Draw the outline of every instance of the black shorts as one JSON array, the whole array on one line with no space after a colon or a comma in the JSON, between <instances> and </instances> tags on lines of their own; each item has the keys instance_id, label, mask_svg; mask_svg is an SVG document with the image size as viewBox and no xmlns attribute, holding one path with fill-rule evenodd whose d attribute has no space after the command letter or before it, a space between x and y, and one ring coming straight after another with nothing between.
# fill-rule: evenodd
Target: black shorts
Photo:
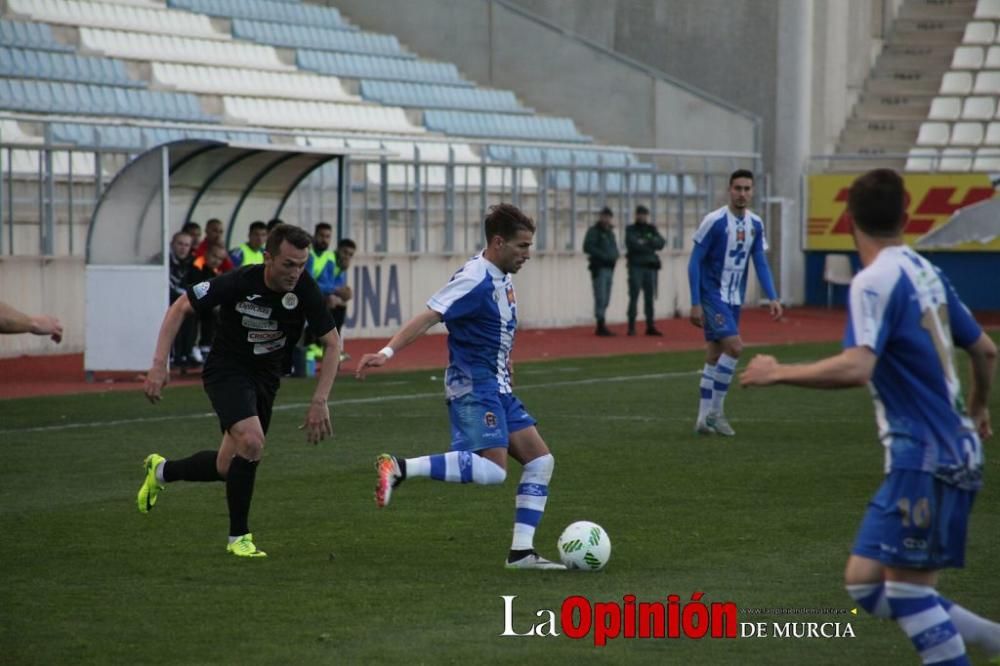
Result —
<instances>
[{"instance_id":1,"label":"black shorts","mask_svg":"<svg viewBox=\"0 0 1000 666\"><path fill-rule=\"evenodd\" d=\"M227 432L231 426L242 420L255 416L259 418L263 432L267 433L272 413L273 405L280 382L280 377L273 372L257 371L224 361L206 362L202 375L204 388L219 418L220 426L223 433Z\"/></svg>"}]
</instances>

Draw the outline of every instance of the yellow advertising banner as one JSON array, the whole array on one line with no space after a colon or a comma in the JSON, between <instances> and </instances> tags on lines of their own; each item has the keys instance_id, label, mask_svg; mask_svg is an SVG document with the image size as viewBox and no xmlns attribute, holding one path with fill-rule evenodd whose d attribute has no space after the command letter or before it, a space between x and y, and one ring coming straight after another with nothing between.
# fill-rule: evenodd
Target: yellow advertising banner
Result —
<instances>
[{"instance_id":1,"label":"yellow advertising banner","mask_svg":"<svg viewBox=\"0 0 1000 666\"><path fill-rule=\"evenodd\" d=\"M945 225L956 210L995 196L996 192L988 176L982 173L968 174L906 173L904 177L907 194L907 219L904 233L906 242L911 245L926 234ZM859 174L838 174L809 175L808 204L805 250L848 251L854 249L851 233L851 221L847 209L847 192L852 182ZM974 242L951 247L948 251L1000 251L1000 237L987 244Z\"/></svg>"}]
</instances>

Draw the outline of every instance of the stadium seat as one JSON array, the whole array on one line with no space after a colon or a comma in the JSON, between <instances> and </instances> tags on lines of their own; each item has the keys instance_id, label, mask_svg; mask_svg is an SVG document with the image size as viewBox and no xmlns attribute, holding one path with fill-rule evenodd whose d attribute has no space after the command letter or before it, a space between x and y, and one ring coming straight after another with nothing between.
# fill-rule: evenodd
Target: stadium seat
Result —
<instances>
[{"instance_id":1,"label":"stadium seat","mask_svg":"<svg viewBox=\"0 0 1000 666\"><path fill-rule=\"evenodd\" d=\"M905 165L905 171L932 171L936 170L939 154L937 150L930 148L910 148Z\"/></svg>"},{"instance_id":2,"label":"stadium seat","mask_svg":"<svg viewBox=\"0 0 1000 666\"><path fill-rule=\"evenodd\" d=\"M996 46L991 46L987 51L986 57L982 67L986 69L1000 69L1000 47Z\"/></svg>"},{"instance_id":3,"label":"stadium seat","mask_svg":"<svg viewBox=\"0 0 1000 666\"><path fill-rule=\"evenodd\" d=\"M164 35L158 35L80 27L81 48L97 53L130 59L248 67L261 69L287 71L295 68L282 62L273 47L230 41L195 39Z\"/></svg>"},{"instance_id":4,"label":"stadium seat","mask_svg":"<svg viewBox=\"0 0 1000 666\"><path fill-rule=\"evenodd\" d=\"M30 16L34 19L50 23L127 30L140 32L172 34L182 36L215 39L227 39L228 35L216 31L208 16L179 11L156 9L78 0L7 0L8 7L16 13Z\"/></svg>"},{"instance_id":5,"label":"stadium seat","mask_svg":"<svg viewBox=\"0 0 1000 666\"><path fill-rule=\"evenodd\" d=\"M977 146L982 143L984 136L984 131L983 124L978 122L958 122L953 124L949 145L970 146L968 145Z\"/></svg>"},{"instance_id":6,"label":"stadium seat","mask_svg":"<svg viewBox=\"0 0 1000 666\"><path fill-rule=\"evenodd\" d=\"M0 20L0 44L7 47L12 47L70 52L75 51L72 46L60 43L54 37L49 26L44 24L16 21Z\"/></svg>"},{"instance_id":7,"label":"stadium seat","mask_svg":"<svg viewBox=\"0 0 1000 666\"><path fill-rule=\"evenodd\" d=\"M978 0L976 6L974 14L974 19L1000 19L1000 0Z\"/></svg>"},{"instance_id":8,"label":"stadium seat","mask_svg":"<svg viewBox=\"0 0 1000 666\"><path fill-rule=\"evenodd\" d=\"M984 61L984 48L977 46L962 46L956 48L952 58L951 69L961 70L964 69L982 69Z\"/></svg>"},{"instance_id":9,"label":"stadium seat","mask_svg":"<svg viewBox=\"0 0 1000 666\"><path fill-rule=\"evenodd\" d=\"M424 123L428 129L449 134L469 136L515 138L519 139L582 142L590 141L590 137L580 134L576 129L572 120L565 118L558 118L449 111L429 110L424 112Z\"/></svg>"},{"instance_id":10,"label":"stadium seat","mask_svg":"<svg viewBox=\"0 0 1000 666\"><path fill-rule=\"evenodd\" d=\"M965 172L971 169L974 154L972 150L961 148L947 148L942 151L939 167L939 171L952 172Z\"/></svg>"},{"instance_id":11,"label":"stadium seat","mask_svg":"<svg viewBox=\"0 0 1000 666\"><path fill-rule=\"evenodd\" d=\"M0 76L15 78L31 78L111 85L144 87L144 83L134 80L129 77L122 61L49 51L0 47Z\"/></svg>"},{"instance_id":12,"label":"stadium seat","mask_svg":"<svg viewBox=\"0 0 1000 666\"><path fill-rule=\"evenodd\" d=\"M414 134L423 132L423 128L409 122L404 111L400 108L346 104L224 96L223 102L227 119L258 126L400 133Z\"/></svg>"},{"instance_id":13,"label":"stadium seat","mask_svg":"<svg viewBox=\"0 0 1000 666\"><path fill-rule=\"evenodd\" d=\"M322 76L309 73L285 73L239 68L229 68L153 62L152 67L152 80L159 87L191 92L254 97L274 97L320 101L349 102L361 102L361 98L345 92L338 78L331 76Z\"/></svg>"},{"instance_id":14,"label":"stadium seat","mask_svg":"<svg viewBox=\"0 0 1000 666\"><path fill-rule=\"evenodd\" d=\"M1000 95L1000 72L994 71L980 71L975 78L975 83L972 92L978 95ZM960 94L968 94L968 92Z\"/></svg>"},{"instance_id":15,"label":"stadium seat","mask_svg":"<svg viewBox=\"0 0 1000 666\"><path fill-rule=\"evenodd\" d=\"M412 54L403 52L396 36L355 31L241 19L233 19L232 24L232 33L234 37L271 45L292 48L309 48L319 50L336 51L410 58L415 58Z\"/></svg>"},{"instance_id":16,"label":"stadium seat","mask_svg":"<svg viewBox=\"0 0 1000 666\"><path fill-rule=\"evenodd\" d=\"M976 152L972 168L973 171L980 172L1000 172L1000 146L986 148L979 148Z\"/></svg>"},{"instance_id":17,"label":"stadium seat","mask_svg":"<svg viewBox=\"0 0 1000 666\"><path fill-rule=\"evenodd\" d=\"M363 80L361 84L360 91L363 98L373 100L386 105L426 108L439 108L527 113L530 111L521 106L512 92L506 91L427 84L416 84L397 82L370 80Z\"/></svg>"},{"instance_id":18,"label":"stadium seat","mask_svg":"<svg viewBox=\"0 0 1000 666\"><path fill-rule=\"evenodd\" d=\"M962 108L961 118L965 120L988 120L993 118L996 108L995 98L991 97L980 96L978 97L967 97L964 101Z\"/></svg>"},{"instance_id":19,"label":"stadium seat","mask_svg":"<svg viewBox=\"0 0 1000 666\"><path fill-rule=\"evenodd\" d=\"M356 29L344 21L337 10L330 7L299 3L270 0L168 0L168 6L179 8L223 18L243 18L308 26L317 26L327 28Z\"/></svg>"},{"instance_id":20,"label":"stadium seat","mask_svg":"<svg viewBox=\"0 0 1000 666\"><path fill-rule=\"evenodd\" d=\"M973 21L966 24L962 42L965 44L993 44L996 34L995 24L991 21Z\"/></svg>"},{"instance_id":21,"label":"stadium seat","mask_svg":"<svg viewBox=\"0 0 1000 666\"><path fill-rule=\"evenodd\" d=\"M943 77L939 91L939 95L967 95L972 91L973 83L973 74L970 72L961 71L959 72L946 72Z\"/></svg>"},{"instance_id":22,"label":"stadium seat","mask_svg":"<svg viewBox=\"0 0 1000 666\"><path fill-rule=\"evenodd\" d=\"M917 141L917 144L923 146L944 146L948 144L950 132L950 127L948 123L936 122L925 122L920 125Z\"/></svg>"},{"instance_id":23,"label":"stadium seat","mask_svg":"<svg viewBox=\"0 0 1000 666\"><path fill-rule=\"evenodd\" d=\"M304 49L299 49L296 53L296 61L299 67L316 72L349 78L362 79L379 79L472 86L471 83L462 78L454 64L378 56L329 52Z\"/></svg>"},{"instance_id":24,"label":"stadium seat","mask_svg":"<svg viewBox=\"0 0 1000 666\"><path fill-rule=\"evenodd\" d=\"M67 123L52 123L51 128L53 139L60 143L70 143L85 147L102 147L123 150L135 150L147 148L167 142L187 138L203 138L223 140L245 143L269 143L269 135L262 133L196 129L143 127L114 125L90 125Z\"/></svg>"},{"instance_id":25,"label":"stadium seat","mask_svg":"<svg viewBox=\"0 0 1000 666\"><path fill-rule=\"evenodd\" d=\"M952 97L937 97L932 100L928 116L932 120L957 120L961 114L961 99Z\"/></svg>"},{"instance_id":26,"label":"stadium seat","mask_svg":"<svg viewBox=\"0 0 1000 666\"><path fill-rule=\"evenodd\" d=\"M1000 147L1000 122L989 122L987 125L984 141L985 146L995 146Z\"/></svg>"},{"instance_id":27,"label":"stadium seat","mask_svg":"<svg viewBox=\"0 0 1000 666\"><path fill-rule=\"evenodd\" d=\"M834 286L849 286L853 278L854 274L849 255L843 254L835 254L831 253L824 256L824 266L823 279L827 286L827 308L832 308L833 294Z\"/></svg>"}]
</instances>

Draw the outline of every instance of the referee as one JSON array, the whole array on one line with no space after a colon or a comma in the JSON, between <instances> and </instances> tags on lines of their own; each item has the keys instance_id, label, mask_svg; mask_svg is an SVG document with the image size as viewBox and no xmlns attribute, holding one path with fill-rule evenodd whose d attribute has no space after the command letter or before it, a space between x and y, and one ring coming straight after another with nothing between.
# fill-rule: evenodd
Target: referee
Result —
<instances>
[{"instance_id":1,"label":"referee","mask_svg":"<svg viewBox=\"0 0 1000 666\"><path fill-rule=\"evenodd\" d=\"M314 444L333 433L327 401L337 373L340 344L335 325L316 282L304 269L309 255L310 235L298 227L280 223L268 236L263 264L249 265L192 286L169 308L160 330L153 359L144 387L147 398L155 405L168 378L167 360L171 344L185 318L192 313L202 314L219 305L221 318L202 374L204 387L217 414L223 435L219 450L200 451L184 459L168 460L154 452L144 460L146 476L136 498L140 513L149 513L165 483L176 481L225 482L230 521L228 552L241 557L266 557L254 544L247 522L256 472L262 453L281 374L286 347L296 343L306 321L327 352L304 423L308 442Z\"/></svg>"}]
</instances>

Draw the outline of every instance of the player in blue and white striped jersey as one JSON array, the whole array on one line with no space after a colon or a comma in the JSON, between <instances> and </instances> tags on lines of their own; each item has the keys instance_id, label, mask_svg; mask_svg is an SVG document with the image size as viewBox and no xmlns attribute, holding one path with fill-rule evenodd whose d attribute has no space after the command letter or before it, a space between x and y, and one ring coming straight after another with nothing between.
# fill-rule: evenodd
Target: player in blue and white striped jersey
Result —
<instances>
[{"instance_id":1,"label":"player in blue and white striped jersey","mask_svg":"<svg viewBox=\"0 0 1000 666\"><path fill-rule=\"evenodd\" d=\"M755 356L740 379L744 387L782 383L815 388L843 388L868 384L873 396L880 439L885 449L885 477L864 516L844 573L848 594L874 616L896 619L926 664L968 664L965 643L976 643L992 658L1000 657L1000 625L981 617L940 596L936 590L939 569L963 567L968 519L981 479L983 460L981 440L991 436L988 402L997 356L996 346L982 330L939 270L903 243L905 195L902 179L892 170L878 169L859 177L849 190L848 205L854 221L854 238L864 269L856 275L850 287L849 316L843 351L837 356L806 365L781 365L772 356ZM968 402L964 402L953 356L954 346L962 347L970 355L972 384Z\"/></svg>"},{"instance_id":2,"label":"player in blue and white striped jersey","mask_svg":"<svg viewBox=\"0 0 1000 666\"><path fill-rule=\"evenodd\" d=\"M776 294L765 254L767 246L762 219L748 209L753 193L753 173L742 169L731 173L729 188L730 204L707 215L694 234L694 245L688 268L691 303L690 320L696 327L703 328L706 341L706 359L700 383L700 399L695 431L700 434L716 433L728 436L735 434L724 414L724 401L743 347L738 328L741 306L745 297L749 259L753 259L757 276L768 299L772 317L779 319L783 310Z\"/></svg>"},{"instance_id":3,"label":"player in blue and white striped jersey","mask_svg":"<svg viewBox=\"0 0 1000 666\"><path fill-rule=\"evenodd\" d=\"M493 207L485 222L486 248L455 273L449 282L427 301L428 310L410 320L378 354L365 354L359 362L356 375L363 380L368 369L384 365L392 356L441 321L448 327L449 365L445 374L445 387L452 432L451 452L404 459L384 453L377 458L378 479L375 495L378 507L388 506L394 488L409 477L426 477L451 483L500 484L506 479L508 454L524 466L517 490L513 539L505 566L515 569L564 569L564 565L546 560L534 550L533 537L545 508L555 460L535 427L536 421L512 392L511 355L517 320L517 303L511 277L529 260L535 224L515 206L503 204Z\"/></svg>"}]
</instances>

